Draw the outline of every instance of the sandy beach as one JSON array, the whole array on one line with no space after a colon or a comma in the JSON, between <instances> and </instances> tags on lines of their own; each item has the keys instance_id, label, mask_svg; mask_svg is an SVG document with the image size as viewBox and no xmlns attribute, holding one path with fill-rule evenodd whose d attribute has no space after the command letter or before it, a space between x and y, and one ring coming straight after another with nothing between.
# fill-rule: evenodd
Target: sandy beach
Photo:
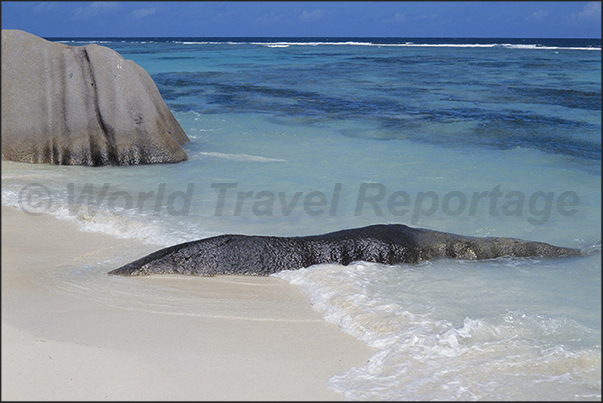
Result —
<instances>
[{"instance_id":1,"label":"sandy beach","mask_svg":"<svg viewBox=\"0 0 603 403\"><path fill-rule=\"evenodd\" d=\"M136 293L124 299L99 297L100 293L84 288L79 293L61 285L60 273L69 273L93 265L101 282L105 273L115 267L112 257L118 255L122 265L159 248L133 240L118 239L104 234L80 232L75 224L46 215L32 216L13 208L2 206L2 400L344 400L344 396L327 388L326 383L329 377L366 362L374 351L330 323L325 322L298 288L278 278L222 276L210 278L175 276L119 279L140 289L158 287L176 294L183 293L200 307L192 314L182 307L166 311L148 308L142 303L136 305Z\"/></svg>"}]
</instances>

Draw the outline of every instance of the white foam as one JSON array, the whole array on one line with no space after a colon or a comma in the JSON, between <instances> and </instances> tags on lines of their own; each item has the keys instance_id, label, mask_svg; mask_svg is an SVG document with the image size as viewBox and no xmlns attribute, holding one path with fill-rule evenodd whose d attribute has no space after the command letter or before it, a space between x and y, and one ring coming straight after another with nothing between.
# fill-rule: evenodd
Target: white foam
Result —
<instances>
[{"instance_id":1,"label":"white foam","mask_svg":"<svg viewBox=\"0 0 603 403\"><path fill-rule=\"evenodd\" d=\"M285 271L274 275L299 286L308 294L314 307L321 312L326 320L336 324L345 332L380 350L365 365L353 368L328 380L329 387L343 393L348 400L422 400L426 398L437 400L497 400L568 399L600 396L601 355L599 350L588 348L567 349L566 340L589 337L595 340L601 336L570 319L510 311L486 318L466 317L459 326L436 316L434 308L446 301L421 301L421 295L413 292L415 287L421 288L422 281L434 282L432 278L423 279L417 269L364 263L345 266L331 264L319 265L295 271ZM378 283L386 284L395 282L390 278L400 272L398 278L402 289L408 289L395 300L385 292L379 293L373 287ZM518 377L523 379L519 385L516 381Z\"/></svg>"},{"instance_id":2,"label":"white foam","mask_svg":"<svg viewBox=\"0 0 603 403\"><path fill-rule=\"evenodd\" d=\"M272 48L287 48L291 45L287 44L280 44L277 43L273 44L260 44L260 45Z\"/></svg>"},{"instance_id":3,"label":"white foam","mask_svg":"<svg viewBox=\"0 0 603 403\"><path fill-rule=\"evenodd\" d=\"M354 41L332 42L323 42L319 41L315 42L238 42L230 41L226 42L208 41L191 41L187 42L177 41L173 42L188 45L258 45L267 47L282 48L293 46L360 46L383 47L425 47L448 48L500 48L538 50L590 50L601 51L601 47L570 47L546 46L535 44L512 44L506 43L484 44L451 44L453 43L433 44L408 42L402 43L379 43Z\"/></svg>"},{"instance_id":4,"label":"white foam","mask_svg":"<svg viewBox=\"0 0 603 403\"><path fill-rule=\"evenodd\" d=\"M417 43L412 42L398 43L379 43L356 41L328 42L321 41L297 42L288 42L284 41L276 42L217 41L176 41L171 43L186 45L257 45L272 48L286 48L292 46L359 46L382 47L419 47L454 48L501 48L516 49L539 50L560 50L601 51L601 47L571 47L547 46L536 44L515 44L505 43L483 44L472 43L461 44L445 43L439 44ZM88 41L74 40L58 40L59 43L111 43L115 41L92 40ZM155 41L127 41L129 43L145 44L146 43L155 43Z\"/></svg>"},{"instance_id":5,"label":"white foam","mask_svg":"<svg viewBox=\"0 0 603 403\"><path fill-rule=\"evenodd\" d=\"M167 229L165 221L158 217L147 214L128 213L127 211L118 212L109 210L106 206L102 205L98 208L91 207L84 205L69 205L65 200L61 200L57 191L51 203L40 205L40 210L29 209L24 210L20 198L20 193L10 188L2 188L2 205L9 206L36 215L42 213L51 215L61 220L72 222L77 225L78 229L85 232L98 232L124 239L136 239L146 243L165 247L219 234L201 230L192 223L184 220L179 220L176 227Z\"/></svg>"},{"instance_id":6,"label":"white foam","mask_svg":"<svg viewBox=\"0 0 603 403\"><path fill-rule=\"evenodd\" d=\"M198 152L197 155L201 155L239 161L267 162L288 162L283 159L278 159L259 156L250 155L244 154L232 154L216 152Z\"/></svg>"}]
</instances>

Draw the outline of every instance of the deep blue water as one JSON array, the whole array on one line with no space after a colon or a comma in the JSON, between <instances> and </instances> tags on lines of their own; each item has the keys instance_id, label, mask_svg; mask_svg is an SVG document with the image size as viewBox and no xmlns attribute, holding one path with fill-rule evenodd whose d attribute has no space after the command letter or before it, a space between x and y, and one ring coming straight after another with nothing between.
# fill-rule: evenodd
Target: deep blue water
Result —
<instances>
[{"instance_id":1,"label":"deep blue water","mask_svg":"<svg viewBox=\"0 0 603 403\"><path fill-rule=\"evenodd\" d=\"M376 45L382 44L387 45L397 44L434 45L491 45L495 46L516 45L523 45L539 47L570 47L579 48L588 47L601 48L601 38L591 38L448 38L426 37L393 38L387 37L258 37L129 37L125 38L105 37L85 37L69 38L49 37L45 38L52 41L93 42L127 42L133 44L144 42L166 43L181 42L254 43L280 43L284 42L297 43L338 43L353 42L368 43Z\"/></svg>"},{"instance_id":2,"label":"deep blue water","mask_svg":"<svg viewBox=\"0 0 603 403\"><path fill-rule=\"evenodd\" d=\"M317 124L342 122L362 125L368 123L377 130L364 131L341 129L341 134L382 139L410 139L414 141L442 144L442 137L428 135L434 126L462 127L446 134L445 145L451 147L488 147L502 149L526 147L588 160L600 160L600 123L581 119L580 111L601 111L601 90L585 74L596 72L600 64L600 39L417 38L88 38L73 42L96 42L113 48L124 55L147 55L156 62L173 62L175 66L206 60L235 45L240 50L230 55L225 69L189 69L151 73L170 109L176 111L209 114L236 112L258 114L269 113L271 117ZM288 48L278 48L278 58L251 60L249 49L280 45ZM541 110L538 105L557 106L572 109L576 116L565 116ZM152 47L140 47L141 43L153 43ZM357 46L336 46L342 44L362 44ZM590 48L598 51L575 51ZM356 52L363 45L363 53ZM410 45L436 45L431 47Z\"/></svg>"}]
</instances>

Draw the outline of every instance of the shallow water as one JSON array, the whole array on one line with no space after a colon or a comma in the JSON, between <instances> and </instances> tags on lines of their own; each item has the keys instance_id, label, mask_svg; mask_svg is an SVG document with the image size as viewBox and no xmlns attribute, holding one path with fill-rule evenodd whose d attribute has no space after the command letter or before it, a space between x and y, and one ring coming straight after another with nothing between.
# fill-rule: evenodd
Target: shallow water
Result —
<instances>
[{"instance_id":1,"label":"shallow water","mask_svg":"<svg viewBox=\"0 0 603 403\"><path fill-rule=\"evenodd\" d=\"M66 167L2 162L2 202L35 214L46 212L77 223L82 231L99 231L125 238L136 238L159 247L224 233L296 236L315 234L378 223L398 223L473 236L508 236L591 250L587 257L556 259L503 259L481 262L439 260L418 265L387 266L378 264L322 265L276 275L302 287L327 320L380 351L366 365L332 377L328 385L351 399L405 400L450 399L551 400L600 399L601 337L600 245L601 235L601 62L600 43L574 41L402 40L243 40L150 39L97 40L148 70L171 110L192 141L184 147L190 160L181 164L122 167ZM211 314L195 303L195 287L173 279L109 279L94 265L49 275L55 285L67 293L95 293L145 309ZM61 40L67 44L83 45L84 40ZM153 302L149 297L158 291L161 297Z\"/></svg>"}]
</instances>

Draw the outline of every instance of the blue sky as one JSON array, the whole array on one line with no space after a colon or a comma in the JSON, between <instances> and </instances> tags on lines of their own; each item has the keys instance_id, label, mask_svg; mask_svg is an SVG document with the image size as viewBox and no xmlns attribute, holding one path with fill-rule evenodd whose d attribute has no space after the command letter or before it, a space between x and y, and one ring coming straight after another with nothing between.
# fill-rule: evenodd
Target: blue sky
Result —
<instances>
[{"instance_id":1,"label":"blue sky","mask_svg":"<svg viewBox=\"0 0 603 403\"><path fill-rule=\"evenodd\" d=\"M151 36L226 37L249 36L264 37L448 37L601 38L601 2L554 1L550 2L495 1L491 2L470 1L466 2L355 1L349 2L280 1L256 2L252 1L198 2L191 1L77 2L26 2L2 1L1 23L3 29L20 29L42 37L146 37Z\"/></svg>"}]
</instances>

